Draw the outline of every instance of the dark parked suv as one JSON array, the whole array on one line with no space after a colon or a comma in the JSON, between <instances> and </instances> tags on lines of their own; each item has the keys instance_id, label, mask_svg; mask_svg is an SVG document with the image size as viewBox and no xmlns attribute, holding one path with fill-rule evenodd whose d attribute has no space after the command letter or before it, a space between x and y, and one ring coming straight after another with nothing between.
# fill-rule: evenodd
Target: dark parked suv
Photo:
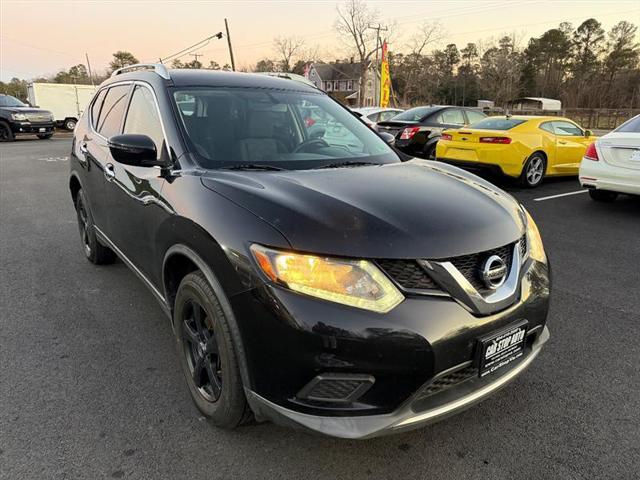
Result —
<instances>
[{"instance_id":1,"label":"dark parked suv","mask_svg":"<svg viewBox=\"0 0 640 480\"><path fill-rule=\"evenodd\" d=\"M25 104L18 99L10 95L0 94L0 141L13 141L16 135L29 134L34 134L41 139L47 139L51 138L54 132L54 123L53 114L47 110L31 107Z\"/></svg>"},{"instance_id":2,"label":"dark parked suv","mask_svg":"<svg viewBox=\"0 0 640 480\"><path fill-rule=\"evenodd\" d=\"M375 133L322 91L292 80L240 73L166 69L160 65L140 65L116 71L99 89L76 128L71 157L70 191L76 208L84 255L96 265L111 262L117 254L146 284L171 320L182 370L195 404L215 425L232 428L255 416L339 437L361 438L414 428L462 410L492 394L520 374L538 354L549 336L546 326L550 284L548 262L535 223L521 204L486 181L452 166L424 160L404 160ZM317 108L332 127L309 126L303 114Z\"/></svg>"}]
</instances>

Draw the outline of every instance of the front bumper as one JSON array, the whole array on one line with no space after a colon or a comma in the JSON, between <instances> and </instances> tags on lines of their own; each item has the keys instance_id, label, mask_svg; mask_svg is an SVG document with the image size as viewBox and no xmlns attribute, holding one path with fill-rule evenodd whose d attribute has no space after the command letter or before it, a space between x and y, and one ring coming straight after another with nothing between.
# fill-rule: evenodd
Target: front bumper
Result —
<instances>
[{"instance_id":1,"label":"front bumper","mask_svg":"<svg viewBox=\"0 0 640 480\"><path fill-rule=\"evenodd\" d=\"M602 160L596 162L589 160L583 160L580 165L579 178L581 185L586 188L592 188L634 195L640 195L640 170L618 167L609 164Z\"/></svg>"},{"instance_id":2,"label":"front bumper","mask_svg":"<svg viewBox=\"0 0 640 480\"><path fill-rule=\"evenodd\" d=\"M44 134L53 133L55 129L54 122L38 123L34 123L26 121L14 121L11 125L11 129L15 135L24 134Z\"/></svg>"},{"instance_id":3,"label":"front bumper","mask_svg":"<svg viewBox=\"0 0 640 480\"><path fill-rule=\"evenodd\" d=\"M315 299L274 285L266 284L232 297L231 302L237 319L246 360L245 386L248 399L258 420L270 420L342 437L362 438L415 427L459 411L486 397L513 378L531 362L549 335L545 328L549 304L550 273L548 264L530 260L524 264L516 302L510 306L489 315L477 315L448 295L407 295L403 302L385 315ZM465 381L426 397L423 390L444 375L475 365L478 355L478 339L495 333L526 319L528 334L524 356L495 374L501 377L470 375ZM374 380L367 391L352 401L339 404L305 398L305 387L318 378L332 375L370 376Z\"/></svg>"},{"instance_id":4,"label":"front bumper","mask_svg":"<svg viewBox=\"0 0 640 480\"><path fill-rule=\"evenodd\" d=\"M536 337L527 355L500 376L483 382L479 380L480 385L475 388L467 386L467 392L449 392L450 400L426 409L418 407L420 401L416 394L393 413L380 415L341 417L309 415L285 408L267 400L251 390L246 391L248 402L256 415L266 417L277 423L336 437L354 439L363 439L416 429L454 415L480 402L498 391L519 376L535 359L550 336L548 329L545 325L539 332L532 332Z\"/></svg>"}]
</instances>

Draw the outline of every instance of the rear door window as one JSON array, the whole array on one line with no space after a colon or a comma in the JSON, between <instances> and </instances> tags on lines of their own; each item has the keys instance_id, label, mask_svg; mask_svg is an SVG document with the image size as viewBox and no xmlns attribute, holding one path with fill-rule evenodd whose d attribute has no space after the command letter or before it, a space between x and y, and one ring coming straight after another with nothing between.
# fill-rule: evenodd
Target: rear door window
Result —
<instances>
[{"instance_id":1,"label":"rear door window","mask_svg":"<svg viewBox=\"0 0 640 480\"><path fill-rule=\"evenodd\" d=\"M97 132L106 138L119 134L122 123L122 119L126 106L126 100L130 89L130 85L117 85L109 89L104 100L96 128Z\"/></svg>"},{"instance_id":2,"label":"rear door window","mask_svg":"<svg viewBox=\"0 0 640 480\"><path fill-rule=\"evenodd\" d=\"M437 120L438 122L447 125L464 125L465 121L464 116L461 109L447 109L438 115Z\"/></svg>"},{"instance_id":3,"label":"rear door window","mask_svg":"<svg viewBox=\"0 0 640 480\"><path fill-rule=\"evenodd\" d=\"M100 112L107 89L102 89L97 95L91 107L91 123L94 129L96 128L99 117Z\"/></svg>"}]
</instances>

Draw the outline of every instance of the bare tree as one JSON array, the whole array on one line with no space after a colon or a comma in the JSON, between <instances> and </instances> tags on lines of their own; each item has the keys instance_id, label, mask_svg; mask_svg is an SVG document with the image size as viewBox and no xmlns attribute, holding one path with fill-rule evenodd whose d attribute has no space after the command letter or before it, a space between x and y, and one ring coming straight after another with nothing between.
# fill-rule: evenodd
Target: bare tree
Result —
<instances>
[{"instance_id":1,"label":"bare tree","mask_svg":"<svg viewBox=\"0 0 640 480\"><path fill-rule=\"evenodd\" d=\"M343 5L337 7L337 11L338 17L335 24L335 29L346 43L354 50L360 63L360 76L358 98L358 103L362 104L363 97L366 80L368 65L372 55L377 51L379 47L376 43L376 39L375 30L371 29L370 26L379 22L379 13L375 10L370 9L363 0L347 0Z\"/></svg>"},{"instance_id":2,"label":"bare tree","mask_svg":"<svg viewBox=\"0 0 640 480\"><path fill-rule=\"evenodd\" d=\"M425 49L430 46L440 41L444 36L443 28L439 22L426 22L421 24L416 33L409 41L406 47L409 51L405 58L406 75L405 86L403 94L403 101L406 105L410 98L416 94L421 83L419 79L423 76L423 70L429 66L425 59Z\"/></svg>"},{"instance_id":3,"label":"bare tree","mask_svg":"<svg viewBox=\"0 0 640 480\"><path fill-rule=\"evenodd\" d=\"M303 39L291 36L293 37L276 37L274 40L274 49L280 58L281 68L284 72L291 72L293 67L292 62L293 58L301 53L305 45Z\"/></svg>"}]
</instances>

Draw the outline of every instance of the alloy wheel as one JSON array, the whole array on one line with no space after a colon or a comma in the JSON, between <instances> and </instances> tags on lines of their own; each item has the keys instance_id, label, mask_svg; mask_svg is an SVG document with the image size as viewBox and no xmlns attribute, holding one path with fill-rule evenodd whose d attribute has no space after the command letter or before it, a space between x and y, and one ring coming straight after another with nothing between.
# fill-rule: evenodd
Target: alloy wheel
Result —
<instances>
[{"instance_id":1,"label":"alloy wheel","mask_svg":"<svg viewBox=\"0 0 640 480\"><path fill-rule=\"evenodd\" d=\"M89 218L84 204L81 200L78 204L78 219L81 239L85 252L88 257L91 255L91 248L89 232L90 228Z\"/></svg>"},{"instance_id":2,"label":"alloy wheel","mask_svg":"<svg viewBox=\"0 0 640 480\"><path fill-rule=\"evenodd\" d=\"M527 167L526 176L527 180L530 185L534 185L538 184L541 180L544 174L544 162L542 158L538 157L534 157L529 163Z\"/></svg>"},{"instance_id":3,"label":"alloy wheel","mask_svg":"<svg viewBox=\"0 0 640 480\"><path fill-rule=\"evenodd\" d=\"M183 332L184 351L193 382L203 397L210 402L215 402L220 398L222 387L222 368L218 345L211 320L202 306L196 300L190 300L185 307L181 324Z\"/></svg>"}]
</instances>

